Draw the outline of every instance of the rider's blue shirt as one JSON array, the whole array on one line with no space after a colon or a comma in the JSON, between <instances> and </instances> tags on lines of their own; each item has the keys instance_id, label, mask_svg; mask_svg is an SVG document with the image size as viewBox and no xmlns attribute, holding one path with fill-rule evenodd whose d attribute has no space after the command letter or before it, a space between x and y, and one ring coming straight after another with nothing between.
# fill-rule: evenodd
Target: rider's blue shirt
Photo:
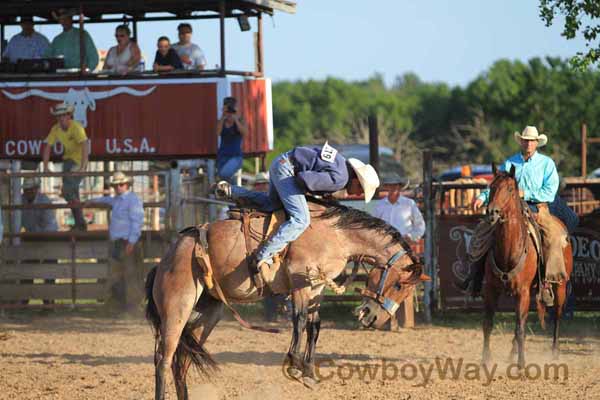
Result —
<instances>
[{"instance_id":1,"label":"rider's blue shirt","mask_svg":"<svg viewBox=\"0 0 600 400\"><path fill-rule=\"evenodd\" d=\"M517 153L506 160L499 168L501 171L510 171L511 166L515 165L515 177L518 183L518 188L524 192L524 200L528 202L540 203L541 202L550 203L554 201L559 187L559 179L556 167L554 161L549 157L539 153L536 151L526 162L521 153ZM478 197L483 200L486 205L489 200L489 188L481 193Z\"/></svg>"}]
</instances>

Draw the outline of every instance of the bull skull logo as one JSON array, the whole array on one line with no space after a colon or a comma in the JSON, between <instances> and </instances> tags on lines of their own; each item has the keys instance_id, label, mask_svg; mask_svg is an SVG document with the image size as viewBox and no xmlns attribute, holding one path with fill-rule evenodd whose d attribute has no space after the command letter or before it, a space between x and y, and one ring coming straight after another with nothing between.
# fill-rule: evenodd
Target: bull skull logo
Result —
<instances>
[{"instance_id":1,"label":"bull skull logo","mask_svg":"<svg viewBox=\"0 0 600 400\"><path fill-rule=\"evenodd\" d=\"M32 89L22 93L14 94L4 90L1 90L5 96L13 100L21 100L30 96L38 96L50 100L61 101L67 104L74 106L74 119L79 122L85 127L87 127L87 109L96 110L96 101L104 99L121 94L127 94L140 97L145 96L155 91L156 85L144 91L137 90L126 87L119 87L106 91L90 91L87 87L82 90L76 90L71 88L66 92L48 92L37 89Z\"/></svg>"}]
</instances>

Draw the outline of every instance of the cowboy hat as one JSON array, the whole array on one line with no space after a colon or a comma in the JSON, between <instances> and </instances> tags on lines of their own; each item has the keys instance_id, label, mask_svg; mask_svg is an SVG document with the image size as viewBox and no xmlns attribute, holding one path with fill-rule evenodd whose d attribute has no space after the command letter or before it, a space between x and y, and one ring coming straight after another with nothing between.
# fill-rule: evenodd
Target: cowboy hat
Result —
<instances>
[{"instance_id":1,"label":"cowboy hat","mask_svg":"<svg viewBox=\"0 0 600 400\"><path fill-rule=\"evenodd\" d=\"M110 181L110 185L113 186L125 183L131 183L131 178L123 173L123 172L118 171L113 174L113 175Z\"/></svg>"},{"instance_id":2,"label":"cowboy hat","mask_svg":"<svg viewBox=\"0 0 600 400\"><path fill-rule=\"evenodd\" d=\"M407 189L410 184L410 180L406 177L402 177L396 173L393 172L391 173L383 176L382 180L382 184L391 186L392 185L400 185L400 191Z\"/></svg>"},{"instance_id":3,"label":"cowboy hat","mask_svg":"<svg viewBox=\"0 0 600 400\"><path fill-rule=\"evenodd\" d=\"M36 188L39 188L41 183L40 182L39 178L35 177L25 177L22 184L22 189L25 190Z\"/></svg>"},{"instance_id":4,"label":"cowboy hat","mask_svg":"<svg viewBox=\"0 0 600 400\"><path fill-rule=\"evenodd\" d=\"M539 134L537 128L534 126L526 126L521 133L517 132L514 132L514 137L517 142L520 142L521 139L526 140L534 140L538 141L538 146L541 147L547 144L548 139L546 135L542 134Z\"/></svg>"},{"instance_id":5,"label":"cowboy hat","mask_svg":"<svg viewBox=\"0 0 600 400\"><path fill-rule=\"evenodd\" d=\"M54 116L58 116L66 114L73 114L75 109L74 106L66 103L61 103L50 109L50 113Z\"/></svg>"},{"instance_id":6,"label":"cowboy hat","mask_svg":"<svg viewBox=\"0 0 600 400\"><path fill-rule=\"evenodd\" d=\"M78 10L73 8L69 9L65 8L60 8L59 10L51 12L52 16L55 20L57 20L62 17L72 17L79 14Z\"/></svg>"},{"instance_id":7,"label":"cowboy hat","mask_svg":"<svg viewBox=\"0 0 600 400\"><path fill-rule=\"evenodd\" d=\"M269 183L270 179L269 178L269 173L267 172L258 172L260 173L256 174L254 182L255 184L264 183Z\"/></svg>"},{"instance_id":8,"label":"cowboy hat","mask_svg":"<svg viewBox=\"0 0 600 400\"><path fill-rule=\"evenodd\" d=\"M363 163L363 162L355 158L348 158L348 163L352 168L356 174L365 194L365 202L367 203L371 200L380 184L379 178L376 171L371 165Z\"/></svg>"}]
</instances>

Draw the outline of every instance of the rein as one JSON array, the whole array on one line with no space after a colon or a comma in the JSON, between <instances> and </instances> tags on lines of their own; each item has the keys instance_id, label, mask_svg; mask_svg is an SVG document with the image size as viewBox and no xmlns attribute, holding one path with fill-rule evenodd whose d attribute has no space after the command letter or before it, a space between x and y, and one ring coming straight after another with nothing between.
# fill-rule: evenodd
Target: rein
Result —
<instances>
[{"instance_id":1,"label":"rein","mask_svg":"<svg viewBox=\"0 0 600 400\"><path fill-rule=\"evenodd\" d=\"M390 269L401 257L410 253L403 248L389 258L385 265L375 266L375 268L382 268L383 270L376 293L366 288L360 289L356 287L356 291L362 295L373 299L388 313L393 316L396 312L400 305L390 298L383 296L383 291Z\"/></svg>"}]
</instances>

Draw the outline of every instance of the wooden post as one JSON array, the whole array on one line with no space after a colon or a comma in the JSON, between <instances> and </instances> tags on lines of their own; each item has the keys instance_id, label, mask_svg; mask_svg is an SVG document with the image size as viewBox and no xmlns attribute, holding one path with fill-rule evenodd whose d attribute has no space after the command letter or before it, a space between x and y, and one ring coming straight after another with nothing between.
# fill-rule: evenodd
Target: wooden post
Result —
<instances>
[{"instance_id":1,"label":"wooden post","mask_svg":"<svg viewBox=\"0 0 600 400\"><path fill-rule=\"evenodd\" d=\"M77 298L77 291L76 278L77 280L76 271L76 241L75 236L73 233L71 236L71 281L72 307L75 307L76 302Z\"/></svg>"},{"instance_id":2,"label":"wooden post","mask_svg":"<svg viewBox=\"0 0 600 400\"><path fill-rule=\"evenodd\" d=\"M431 323L431 312L434 302L434 278L435 274L434 255L434 218L435 218L434 209L433 176L432 169L432 154L430 150L426 150L423 154L423 195L426 227L425 234L425 272L432 278L431 282L424 282L424 299L423 297L425 318L427 323Z\"/></svg>"},{"instance_id":3,"label":"wooden post","mask_svg":"<svg viewBox=\"0 0 600 400\"><path fill-rule=\"evenodd\" d=\"M581 175L584 179L587 175L587 125L584 123L581 128Z\"/></svg>"},{"instance_id":4,"label":"wooden post","mask_svg":"<svg viewBox=\"0 0 600 400\"><path fill-rule=\"evenodd\" d=\"M259 12L257 18L257 25L258 23L256 38L256 72L262 75L264 74L263 55L263 27L262 14L263 13Z\"/></svg>"},{"instance_id":5,"label":"wooden post","mask_svg":"<svg viewBox=\"0 0 600 400\"><path fill-rule=\"evenodd\" d=\"M225 47L225 0L219 0L219 5L220 39L220 74L224 76L226 70Z\"/></svg>"},{"instance_id":6,"label":"wooden post","mask_svg":"<svg viewBox=\"0 0 600 400\"><path fill-rule=\"evenodd\" d=\"M373 166L375 170L379 173L379 154L378 131L378 125L377 118L374 114L368 117L369 135L369 163Z\"/></svg>"},{"instance_id":7,"label":"wooden post","mask_svg":"<svg viewBox=\"0 0 600 400\"><path fill-rule=\"evenodd\" d=\"M80 41L79 45L80 51L80 75L84 74L85 63L85 59L86 51L85 46L84 23L83 7L80 3L79 18L79 41Z\"/></svg>"}]
</instances>

